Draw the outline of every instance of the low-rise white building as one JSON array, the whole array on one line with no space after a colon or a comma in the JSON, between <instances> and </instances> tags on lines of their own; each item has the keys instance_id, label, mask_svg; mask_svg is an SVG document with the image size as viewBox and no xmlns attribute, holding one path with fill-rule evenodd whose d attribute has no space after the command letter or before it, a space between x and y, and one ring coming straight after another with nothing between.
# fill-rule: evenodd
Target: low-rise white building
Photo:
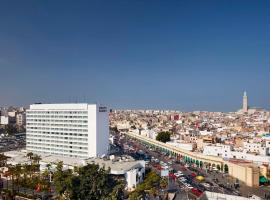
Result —
<instances>
[{"instance_id":1,"label":"low-rise white building","mask_svg":"<svg viewBox=\"0 0 270 200\"><path fill-rule=\"evenodd\" d=\"M1 116L0 121L1 125L8 125L9 123L9 117L7 116Z\"/></svg>"},{"instance_id":2,"label":"low-rise white building","mask_svg":"<svg viewBox=\"0 0 270 200\"><path fill-rule=\"evenodd\" d=\"M251 161L257 164L270 164L270 156L264 155L258 155L253 153L249 153L246 149L240 149L237 151L233 150L232 146L230 145L208 145L204 147L203 154L205 155L221 157L227 159L239 159Z\"/></svg>"},{"instance_id":3,"label":"low-rise white building","mask_svg":"<svg viewBox=\"0 0 270 200\"><path fill-rule=\"evenodd\" d=\"M166 142L166 144L176 147L180 149L186 150L189 151L193 151L195 147L195 143L186 143L174 141L170 142Z\"/></svg>"}]
</instances>

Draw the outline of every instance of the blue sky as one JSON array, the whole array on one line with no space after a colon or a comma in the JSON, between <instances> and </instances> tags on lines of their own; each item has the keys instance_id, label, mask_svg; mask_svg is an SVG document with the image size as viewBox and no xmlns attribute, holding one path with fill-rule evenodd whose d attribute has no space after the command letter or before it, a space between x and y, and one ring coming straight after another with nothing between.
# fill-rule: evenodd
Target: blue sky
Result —
<instances>
[{"instance_id":1,"label":"blue sky","mask_svg":"<svg viewBox=\"0 0 270 200\"><path fill-rule=\"evenodd\" d=\"M189 110L233 111L238 109L241 105L243 91L247 90L251 106L263 107L270 109L269 77L270 73L270 1L241 0L237 1L222 0L216 1L197 1L193 0L161 1L124 0L108 1L102 0L80 1L38 1L34 0L20 1L1 1L0 12L0 64L1 80L0 89L1 93L0 105L28 105L35 102L53 103L58 102L101 102L113 108L148 108Z\"/></svg>"}]
</instances>

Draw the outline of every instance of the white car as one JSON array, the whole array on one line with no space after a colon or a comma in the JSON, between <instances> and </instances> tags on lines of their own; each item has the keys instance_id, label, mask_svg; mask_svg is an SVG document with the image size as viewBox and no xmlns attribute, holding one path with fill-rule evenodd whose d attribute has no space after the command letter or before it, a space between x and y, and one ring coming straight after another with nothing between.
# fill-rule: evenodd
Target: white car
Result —
<instances>
[{"instance_id":1,"label":"white car","mask_svg":"<svg viewBox=\"0 0 270 200\"><path fill-rule=\"evenodd\" d=\"M181 178L179 179L181 182L185 182L187 180L185 178Z\"/></svg>"},{"instance_id":2,"label":"white car","mask_svg":"<svg viewBox=\"0 0 270 200\"><path fill-rule=\"evenodd\" d=\"M202 185L208 188L210 187L210 184L206 183L202 183Z\"/></svg>"}]
</instances>

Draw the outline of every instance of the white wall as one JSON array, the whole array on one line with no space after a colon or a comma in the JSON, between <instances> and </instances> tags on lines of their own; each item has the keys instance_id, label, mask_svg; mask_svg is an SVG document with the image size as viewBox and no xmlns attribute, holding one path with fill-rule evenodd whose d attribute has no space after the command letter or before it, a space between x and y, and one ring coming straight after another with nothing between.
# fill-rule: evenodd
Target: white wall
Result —
<instances>
[{"instance_id":1,"label":"white wall","mask_svg":"<svg viewBox=\"0 0 270 200\"><path fill-rule=\"evenodd\" d=\"M97 139L96 144L97 142L97 148L96 152L98 156L102 156L104 153L105 155L108 153L109 143L109 124L108 109L107 107L99 105L98 107L97 105Z\"/></svg>"},{"instance_id":2,"label":"white wall","mask_svg":"<svg viewBox=\"0 0 270 200\"><path fill-rule=\"evenodd\" d=\"M5 125L9 124L9 117L5 116L1 116L0 120L1 124L1 125Z\"/></svg>"},{"instance_id":3,"label":"white wall","mask_svg":"<svg viewBox=\"0 0 270 200\"><path fill-rule=\"evenodd\" d=\"M130 190L134 188L136 188L137 184L136 175L137 177L137 170L135 169L128 171L126 174L127 188Z\"/></svg>"}]
</instances>

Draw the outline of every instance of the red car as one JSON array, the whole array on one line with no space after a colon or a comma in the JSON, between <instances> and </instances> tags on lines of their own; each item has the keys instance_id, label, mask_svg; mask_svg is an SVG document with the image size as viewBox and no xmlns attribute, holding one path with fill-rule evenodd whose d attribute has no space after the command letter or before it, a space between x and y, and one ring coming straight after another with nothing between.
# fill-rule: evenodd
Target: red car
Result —
<instances>
[{"instance_id":1,"label":"red car","mask_svg":"<svg viewBox=\"0 0 270 200\"><path fill-rule=\"evenodd\" d=\"M198 197L200 197L202 194L202 192L195 188L193 188L192 187L191 192L194 194Z\"/></svg>"},{"instance_id":2,"label":"red car","mask_svg":"<svg viewBox=\"0 0 270 200\"><path fill-rule=\"evenodd\" d=\"M169 173L169 177L175 180L177 178L176 175L172 174L174 173Z\"/></svg>"}]
</instances>

